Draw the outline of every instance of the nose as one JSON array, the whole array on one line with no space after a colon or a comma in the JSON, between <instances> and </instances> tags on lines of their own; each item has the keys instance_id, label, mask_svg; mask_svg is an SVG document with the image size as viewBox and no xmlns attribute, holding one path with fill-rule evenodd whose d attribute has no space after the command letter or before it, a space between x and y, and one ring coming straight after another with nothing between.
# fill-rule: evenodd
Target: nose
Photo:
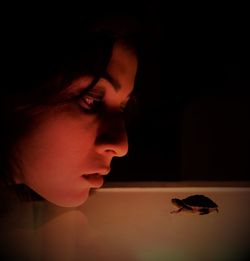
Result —
<instances>
[{"instance_id":1,"label":"nose","mask_svg":"<svg viewBox=\"0 0 250 261\"><path fill-rule=\"evenodd\" d=\"M108 155L112 157L122 157L126 155L128 151L128 141L127 134L124 121L121 115L113 115L109 114L109 116L105 117L101 122L97 132L96 140L95 142L96 150L98 153Z\"/></svg>"}]
</instances>

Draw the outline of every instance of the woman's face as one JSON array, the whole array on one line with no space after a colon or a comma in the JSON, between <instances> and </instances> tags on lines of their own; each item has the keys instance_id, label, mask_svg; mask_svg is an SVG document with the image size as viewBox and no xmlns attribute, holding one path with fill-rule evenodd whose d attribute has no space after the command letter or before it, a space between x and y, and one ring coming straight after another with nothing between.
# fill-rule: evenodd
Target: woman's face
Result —
<instances>
[{"instance_id":1,"label":"woman's face","mask_svg":"<svg viewBox=\"0 0 250 261\"><path fill-rule=\"evenodd\" d=\"M111 161L113 157L122 157L128 152L128 144L122 112L129 99L129 96L133 89L137 66L137 59L130 51L118 43L114 47L111 59L107 69L107 77L101 78L99 82L90 90L79 98L73 99L73 101L55 108L48 109L36 118L33 127L17 145L18 157L20 164L20 172L14 177L17 183L24 183L50 202L60 206L71 207L75 207L80 205L85 202L88 197L90 188L98 188L102 186L103 182L103 176L109 174ZM73 82L65 92L67 96L76 97L91 83L92 77L83 77Z\"/></svg>"}]
</instances>

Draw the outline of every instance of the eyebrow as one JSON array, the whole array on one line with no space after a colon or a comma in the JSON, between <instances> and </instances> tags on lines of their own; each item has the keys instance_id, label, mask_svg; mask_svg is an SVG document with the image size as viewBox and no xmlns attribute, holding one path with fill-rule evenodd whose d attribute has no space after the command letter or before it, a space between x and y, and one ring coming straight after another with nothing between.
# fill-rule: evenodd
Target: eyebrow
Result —
<instances>
[{"instance_id":1,"label":"eyebrow","mask_svg":"<svg viewBox=\"0 0 250 261\"><path fill-rule=\"evenodd\" d=\"M111 75L107 72L106 72L102 74L101 78L102 78L108 81L116 91L119 91L121 88L121 84Z\"/></svg>"}]
</instances>

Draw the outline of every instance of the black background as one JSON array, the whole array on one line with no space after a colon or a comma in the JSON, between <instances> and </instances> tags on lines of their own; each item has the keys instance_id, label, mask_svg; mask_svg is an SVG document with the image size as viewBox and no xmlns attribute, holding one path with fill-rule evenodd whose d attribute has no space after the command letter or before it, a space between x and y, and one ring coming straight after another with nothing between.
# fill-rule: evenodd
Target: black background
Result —
<instances>
[{"instance_id":1,"label":"black background","mask_svg":"<svg viewBox=\"0 0 250 261\"><path fill-rule=\"evenodd\" d=\"M141 33L144 44L141 56L137 86L137 103L133 116L132 123L128 130L129 136L129 153L125 158L113 160L111 174L105 179L111 181L171 181L194 180L249 180L249 135L250 131L249 118L249 91L250 83L249 66L244 38L246 34L242 25L225 18L220 13L219 18L224 21L220 23L214 23L215 18L208 15L203 19L204 13L195 14L178 9L172 14L172 9L166 7L163 12L163 6L148 2L127 13L129 18L138 21L141 27Z\"/></svg>"},{"instance_id":2,"label":"black background","mask_svg":"<svg viewBox=\"0 0 250 261\"><path fill-rule=\"evenodd\" d=\"M173 6L159 1L145 1L141 4L134 1L118 2L107 2L86 1L77 6L71 6L67 3L56 7L39 5L35 6L29 5L26 11L22 2L22 9L17 6L11 8L11 13L3 19L2 26L7 36L2 38L2 42L11 35L13 39L13 45L22 39L22 32L28 25L31 33L37 31L35 20L41 25L50 23L50 19L55 21L60 28L69 27L73 24L79 26L87 21L93 24L98 23L107 23L117 28L133 30L139 34L142 45L140 56L138 76L136 84L137 101L128 130L130 148L127 157L114 159L112 163L112 171L105 179L111 181L149 181L210 180L249 180L249 89L250 83L248 51L249 17L248 13L244 14L244 7L226 6L181 4L177 3ZM11 28L15 28L19 35L13 33ZM2 52L6 51L2 46Z\"/></svg>"}]
</instances>

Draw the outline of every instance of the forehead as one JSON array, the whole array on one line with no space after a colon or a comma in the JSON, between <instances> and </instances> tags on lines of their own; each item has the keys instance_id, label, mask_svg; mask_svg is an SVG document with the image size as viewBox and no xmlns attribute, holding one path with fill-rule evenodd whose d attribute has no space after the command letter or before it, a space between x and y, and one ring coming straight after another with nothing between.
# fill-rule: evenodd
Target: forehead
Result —
<instances>
[{"instance_id":1,"label":"forehead","mask_svg":"<svg viewBox=\"0 0 250 261\"><path fill-rule=\"evenodd\" d=\"M120 85L122 89L133 88L135 78L137 69L137 58L134 52L124 45L120 43L116 43L114 46L111 59L108 66L107 71Z\"/></svg>"},{"instance_id":2,"label":"forehead","mask_svg":"<svg viewBox=\"0 0 250 261\"><path fill-rule=\"evenodd\" d=\"M137 58L134 52L122 44L120 43L116 43L113 48L112 55L108 65L106 71L99 81L101 83L105 82L109 82L118 91L126 89L132 89L133 87L137 69ZM75 94L79 93L83 89L87 87L92 83L94 75L85 75L73 81L71 85L64 91L67 93Z\"/></svg>"},{"instance_id":3,"label":"forehead","mask_svg":"<svg viewBox=\"0 0 250 261\"><path fill-rule=\"evenodd\" d=\"M137 58L134 52L123 44L121 43L116 43L114 46L111 59L108 66L108 72L111 72L116 73L120 76L124 75L130 78L130 79L134 79L136 73L137 67Z\"/></svg>"}]
</instances>

